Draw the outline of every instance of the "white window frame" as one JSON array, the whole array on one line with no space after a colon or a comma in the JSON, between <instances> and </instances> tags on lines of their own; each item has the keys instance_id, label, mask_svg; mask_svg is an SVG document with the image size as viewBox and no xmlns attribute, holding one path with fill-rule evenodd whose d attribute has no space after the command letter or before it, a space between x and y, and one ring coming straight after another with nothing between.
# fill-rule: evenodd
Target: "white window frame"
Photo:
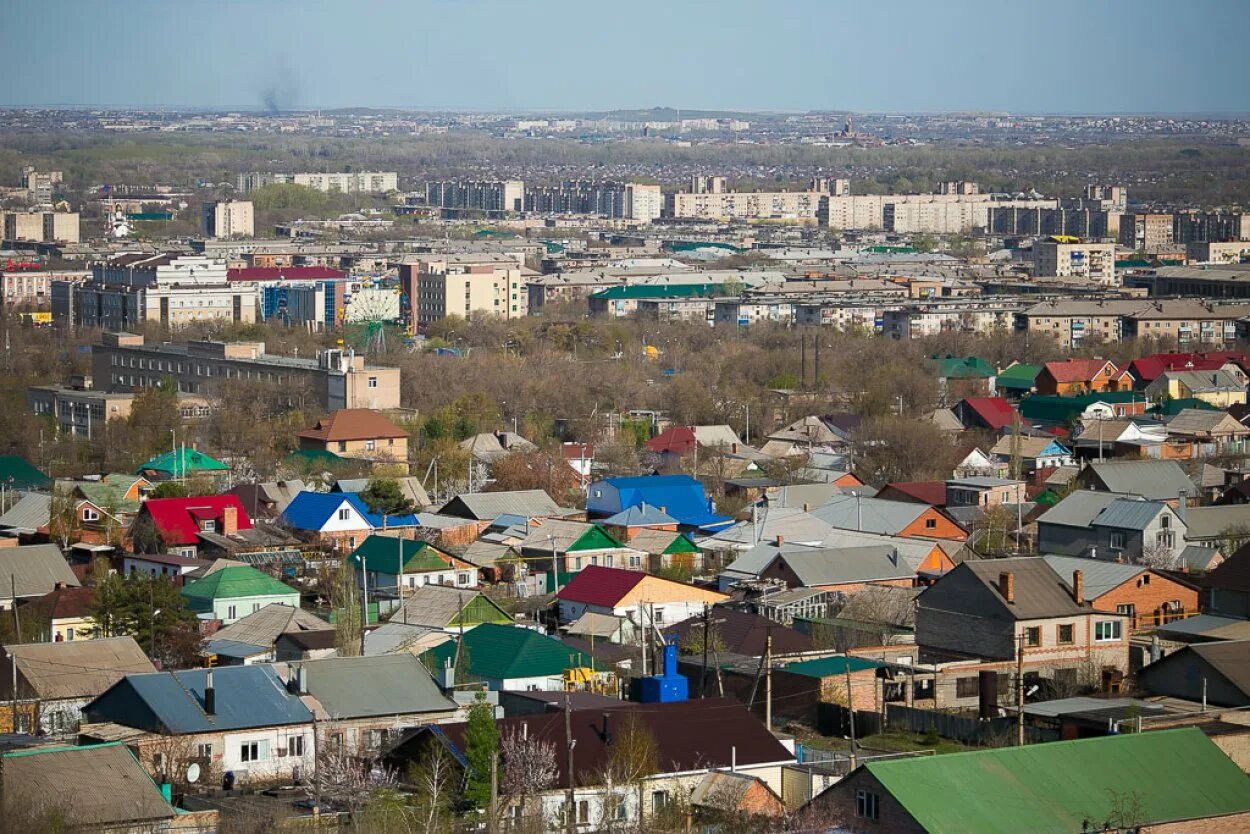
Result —
<instances>
[{"instance_id":1,"label":"white window frame","mask_svg":"<svg viewBox=\"0 0 1250 834\"><path fill-rule=\"evenodd\" d=\"M1095 642L1119 642L1122 638L1122 622L1119 620L1100 620L1095 623L1094 636L1095 634Z\"/></svg>"}]
</instances>

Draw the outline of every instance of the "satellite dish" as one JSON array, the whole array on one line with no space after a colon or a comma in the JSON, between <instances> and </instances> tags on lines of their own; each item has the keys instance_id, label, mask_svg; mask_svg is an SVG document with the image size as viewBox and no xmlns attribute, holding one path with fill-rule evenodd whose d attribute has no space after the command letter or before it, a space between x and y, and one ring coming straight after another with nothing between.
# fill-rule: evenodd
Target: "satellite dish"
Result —
<instances>
[{"instance_id":1,"label":"satellite dish","mask_svg":"<svg viewBox=\"0 0 1250 834\"><path fill-rule=\"evenodd\" d=\"M188 767L186 773L186 779L188 783L193 784L200 778L201 772L200 764L192 762Z\"/></svg>"}]
</instances>

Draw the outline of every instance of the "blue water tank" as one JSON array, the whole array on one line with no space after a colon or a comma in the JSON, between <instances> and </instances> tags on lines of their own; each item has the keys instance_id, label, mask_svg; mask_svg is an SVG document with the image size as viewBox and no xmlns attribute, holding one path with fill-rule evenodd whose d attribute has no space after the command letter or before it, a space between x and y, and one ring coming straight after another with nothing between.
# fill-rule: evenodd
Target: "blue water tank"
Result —
<instances>
[{"instance_id":1,"label":"blue water tank","mask_svg":"<svg viewBox=\"0 0 1250 834\"><path fill-rule=\"evenodd\" d=\"M643 678L640 680L639 696L642 703L663 703L685 701L689 696L689 684L687 678L677 673L677 646L667 644L663 649L664 673Z\"/></svg>"}]
</instances>

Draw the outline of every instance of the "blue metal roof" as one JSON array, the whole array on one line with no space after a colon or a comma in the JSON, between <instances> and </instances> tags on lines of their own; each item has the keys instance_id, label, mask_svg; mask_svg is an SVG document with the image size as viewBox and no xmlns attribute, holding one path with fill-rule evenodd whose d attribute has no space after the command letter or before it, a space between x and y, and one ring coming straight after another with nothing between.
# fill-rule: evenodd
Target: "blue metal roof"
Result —
<instances>
[{"instance_id":1,"label":"blue metal roof","mask_svg":"<svg viewBox=\"0 0 1250 834\"><path fill-rule=\"evenodd\" d=\"M678 523L676 518L645 502L639 505L627 508L605 520L601 523L623 527L661 525L669 525Z\"/></svg>"},{"instance_id":2,"label":"blue metal roof","mask_svg":"<svg viewBox=\"0 0 1250 834\"><path fill-rule=\"evenodd\" d=\"M711 499L706 496L703 485L696 479L688 475L655 475L631 477L609 478L591 485L587 502L588 511L602 515L614 515L630 508L647 504L661 508L681 525L703 529L717 529L732 524L734 519L714 513ZM596 487L608 487L597 491Z\"/></svg>"},{"instance_id":3,"label":"blue metal roof","mask_svg":"<svg viewBox=\"0 0 1250 834\"><path fill-rule=\"evenodd\" d=\"M367 505L358 493L325 493L304 491L297 494L283 512L281 518L290 527L301 530L319 530L324 526L345 502L358 512L373 528L383 528L383 519L381 515L370 511ZM386 526L393 527L420 526L416 514L407 515L387 515Z\"/></svg>"}]
</instances>

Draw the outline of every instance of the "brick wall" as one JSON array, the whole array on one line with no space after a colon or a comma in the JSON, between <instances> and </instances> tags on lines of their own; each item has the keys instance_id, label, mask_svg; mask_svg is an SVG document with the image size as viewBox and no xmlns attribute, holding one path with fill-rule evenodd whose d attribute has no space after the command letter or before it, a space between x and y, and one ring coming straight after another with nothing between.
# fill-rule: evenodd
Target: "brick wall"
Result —
<instances>
[{"instance_id":1,"label":"brick wall","mask_svg":"<svg viewBox=\"0 0 1250 834\"><path fill-rule=\"evenodd\" d=\"M1101 611L1115 612L1118 605L1129 604L1136 606L1136 618L1133 622L1133 628L1148 628L1156 624L1154 615L1162 611L1165 604L1180 601L1182 610L1186 612L1196 612L1199 606L1199 593L1197 589L1189 587L1160 574L1148 573L1091 601L1095 608ZM1149 580L1142 585L1143 578Z\"/></svg>"}]
</instances>

